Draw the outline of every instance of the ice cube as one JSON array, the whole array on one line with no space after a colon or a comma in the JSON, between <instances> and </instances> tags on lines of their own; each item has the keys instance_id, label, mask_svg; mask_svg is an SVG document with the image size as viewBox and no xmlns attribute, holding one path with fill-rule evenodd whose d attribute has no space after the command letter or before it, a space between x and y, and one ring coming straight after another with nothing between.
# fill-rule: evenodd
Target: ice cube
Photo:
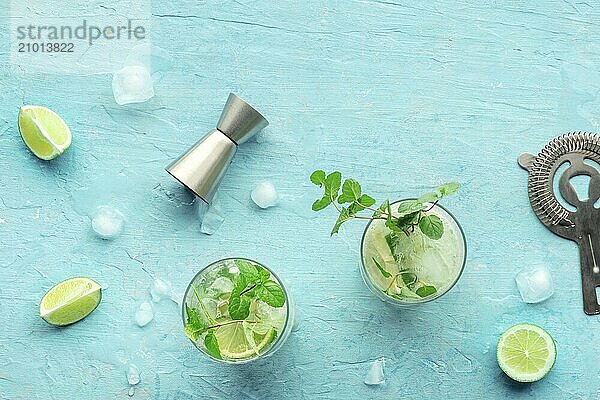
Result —
<instances>
[{"instance_id":1,"label":"ice cube","mask_svg":"<svg viewBox=\"0 0 600 400\"><path fill-rule=\"evenodd\" d=\"M536 303L541 302L549 298L553 293L553 286L551 277L546 266L534 266L525 268L518 272L515 278L517 286L523 301L527 303Z\"/></svg>"},{"instance_id":2,"label":"ice cube","mask_svg":"<svg viewBox=\"0 0 600 400\"><path fill-rule=\"evenodd\" d=\"M140 103L146 101L154 96L154 88L152 78L150 72L145 66L139 65L131 65L124 67L113 74L112 87L114 98L117 104L122 105L133 103Z\"/></svg>"},{"instance_id":3,"label":"ice cube","mask_svg":"<svg viewBox=\"0 0 600 400\"><path fill-rule=\"evenodd\" d=\"M137 385L140 381L140 376L138 368L133 364L128 365L127 375L127 380L130 385Z\"/></svg>"},{"instance_id":4,"label":"ice cube","mask_svg":"<svg viewBox=\"0 0 600 400\"><path fill-rule=\"evenodd\" d=\"M203 218L201 226L201 232L205 234L210 235L214 234L219 228L225 219L220 215L216 208L211 205L206 212Z\"/></svg>"},{"instance_id":5,"label":"ice cube","mask_svg":"<svg viewBox=\"0 0 600 400\"><path fill-rule=\"evenodd\" d=\"M172 288L170 283L158 278L154 280L152 285L150 289L150 293L154 302L158 302L165 298L171 298Z\"/></svg>"},{"instance_id":6,"label":"ice cube","mask_svg":"<svg viewBox=\"0 0 600 400\"><path fill-rule=\"evenodd\" d=\"M148 302L144 302L140 304L140 305L135 315L135 321L139 327L143 327L152 321L154 315L152 305Z\"/></svg>"},{"instance_id":7,"label":"ice cube","mask_svg":"<svg viewBox=\"0 0 600 400\"><path fill-rule=\"evenodd\" d=\"M254 203L258 206L264 209L276 205L278 201L278 194L272 182L268 181L264 181L257 185L251 193L251 197Z\"/></svg>"},{"instance_id":8,"label":"ice cube","mask_svg":"<svg viewBox=\"0 0 600 400\"><path fill-rule=\"evenodd\" d=\"M225 277L219 277L215 279L215 280L210 286L209 288L220 294L224 293L228 293L232 291L234 287L234 286L233 282L229 279Z\"/></svg>"},{"instance_id":9,"label":"ice cube","mask_svg":"<svg viewBox=\"0 0 600 400\"><path fill-rule=\"evenodd\" d=\"M104 239L112 239L118 236L122 231L124 219L123 215L116 209L110 206L98 206L92 218L92 223L91 221L92 228L97 235Z\"/></svg>"},{"instance_id":10,"label":"ice cube","mask_svg":"<svg viewBox=\"0 0 600 400\"><path fill-rule=\"evenodd\" d=\"M364 381L365 385L379 385L385 382L384 372L383 367L384 369L385 359L382 357L372 363L369 370L366 375Z\"/></svg>"}]
</instances>

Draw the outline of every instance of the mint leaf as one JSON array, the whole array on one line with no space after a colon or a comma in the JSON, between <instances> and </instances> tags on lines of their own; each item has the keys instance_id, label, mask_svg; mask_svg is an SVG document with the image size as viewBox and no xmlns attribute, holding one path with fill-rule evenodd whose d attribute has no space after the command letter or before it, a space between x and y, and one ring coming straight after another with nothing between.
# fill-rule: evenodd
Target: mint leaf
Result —
<instances>
[{"instance_id":1,"label":"mint leaf","mask_svg":"<svg viewBox=\"0 0 600 400\"><path fill-rule=\"evenodd\" d=\"M359 203L366 207L370 207L375 204L376 200L371 197L365 194L362 194L358 200Z\"/></svg>"},{"instance_id":2,"label":"mint leaf","mask_svg":"<svg viewBox=\"0 0 600 400\"><path fill-rule=\"evenodd\" d=\"M228 305L228 310L230 317L234 320L243 320L247 318L249 314L250 300L245 296L240 294L234 289L231 294Z\"/></svg>"},{"instance_id":3,"label":"mint leaf","mask_svg":"<svg viewBox=\"0 0 600 400\"><path fill-rule=\"evenodd\" d=\"M416 294L421 297L423 298L431 295L435 293L436 293L436 288L433 286L426 286L428 285L420 287L416 290Z\"/></svg>"},{"instance_id":4,"label":"mint leaf","mask_svg":"<svg viewBox=\"0 0 600 400\"><path fill-rule=\"evenodd\" d=\"M440 196L435 192L429 192L427 193L426 193L420 197L419 197L418 201L422 203L432 203L439 200L440 198Z\"/></svg>"},{"instance_id":5,"label":"mint leaf","mask_svg":"<svg viewBox=\"0 0 600 400\"><path fill-rule=\"evenodd\" d=\"M391 254L393 255L395 251L394 248L395 248L395 244L396 238L394 234L390 232L389 234L385 235L385 239L389 249L390 249Z\"/></svg>"},{"instance_id":6,"label":"mint leaf","mask_svg":"<svg viewBox=\"0 0 600 400\"><path fill-rule=\"evenodd\" d=\"M361 195L361 187L359 183L354 179L350 178L345 180L342 187L342 193L338 199L338 203L342 204L345 203L352 202L359 199Z\"/></svg>"},{"instance_id":7,"label":"mint leaf","mask_svg":"<svg viewBox=\"0 0 600 400\"><path fill-rule=\"evenodd\" d=\"M373 218L377 218L381 216L383 215L381 214L387 213L387 209L389 206L389 201L387 200L385 200L374 213L373 216Z\"/></svg>"},{"instance_id":8,"label":"mint leaf","mask_svg":"<svg viewBox=\"0 0 600 400\"><path fill-rule=\"evenodd\" d=\"M331 232L331 235L338 233L340 226L345 222L352 218L352 217L347 208L343 207L337 220Z\"/></svg>"},{"instance_id":9,"label":"mint leaf","mask_svg":"<svg viewBox=\"0 0 600 400\"><path fill-rule=\"evenodd\" d=\"M326 196L322 198L315 201L312 205L312 210L315 211L319 211L325 208L331 204L332 202L330 197Z\"/></svg>"},{"instance_id":10,"label":"mint leaf","mask_svg":"<svg viewBox=\"0 0 600 400\"><path fill-rule=\"evenodd\" d=\"M341 173L336 171L329 174L326 178L324 182L325 188L325 195L333 200L334 200L338 197L338 193L341 186Z\"/></svg>"},{"instance_id":11,"label":"mint leaf","mask_svg":"<svg viewBox=\"0 0 600 400\"><path fill-rule=\"evenodd\" d=\"M439 186L438 190L440 193L442 197L452 195L457 192L460 188L460 184L456 182L449 182Z\"/></svg>"},{"instance_id":12,"label":"mint leaf","mask_svg":"<svg viewBox=\"0 0 600 400\"><path fill-rule=\"evenodd\" d=\"M259 265L255 265L256 269L258 270L259 278L260 282L263 283L269 279L270 277L270 272L261 266Z\"/></svg>"},{"instance_id":13,"label":"mint leaf","mask_svg":"<svg viewBox=\"0 0 600 400\"><path fill-rule=\"evenodd\" d=\"M322 186L325 182L326 175L324 171L320 170L316 170L311 174L310 178L311 182L318 186Z\"/></svg>"},{"instance_id":14,"label":"mint leaf","mask_svg":"<svg viewBox=\"0 0 600 400\"><path fill-rule=\"evenodd\" d=\"M244 277L246 284L255 282L259 280L259 274L257 269L255 265L250 262L246 260L236 259L234 262L240 272L240 277Z\"/></svg>"},{"instance_id":15,"label":"mint leaf","mask_svg":"<svg viewBox=\"0 0 600 400\"><path fill-rule=\"evenodd\" d=\"M348 211L349 215L353 216L357 214L359 212L365 209L364 208L364 207L358 203L357 202L353 202L348 208Z\"/></svg>"},{"instance_id":16,"label":"mint leaf","mask_svg":"<svg viewBox=\"0 0 600 400\"><path fill-rule=\"evenodd\" d=\"M405 285L410 285L416 282L417 280L417 275L411 272L405 272L400 274L400 276Z\"/></svg>"},{"instance_id":17,"label":"mint leaf","mask_svg":"<svg viewBox=\"0 0 600 400\"><path fill-rule=\"evenodd\" d=\"M260 285L257 289L257 297L272 307L282 307L285 303L285 295L283 291L279 285L275 281L269 280Z\"/></svg>"},{"instance_id":18,"label":"mint leaf","mask_svg":"<svg viewBox=\"0 0 600 400\"><path fill-rule=\"evenodd\" d=\"M246 297L237 295L233 297L233 293L231 299L229 300L228 309L230 315L233 320L243 320L247 318L249 314L250 300Z\"/></svg>"},{"instance_id":19,"label":"mint leaf","mask_svg":"<svg viewBox=\"0 0 600 400\"><path fill-rule=\"evenodd\" d=\"M206 348L207 353L212 356L218 359L222 358L220 351L219 345L217 339L215 335L214 330L210 330L207 334L204 339L204 344Z\"/></svg>"},{"instance_id":20,"label":"mint leaf","mask_svg":"<svg viewBox=\"0 0 600 400\"><path fill-rule=\"evenodd\" d=\"M188 338L195 342L199 339L200 335L206 331L208 327L200 318L198 310L191 308L185 303L185 307L187 318L187 322L184 327L184 332Z\"/></svg>"},{"instance_id":21,"label":"mint leaf","mask_svg":"<svg viewBox=\"0 0 600 400\"><path fill-rule=\"evenodd\" d=\"M435 215L424 215L419 224L419 228L425 235L434 240L437 240L441 238L444 232L444 228L443 223L439 217Z\"/></svg>"},{"instance_id":22,"label":"mint leaf","mask_svg":"<svg viewBox=\"0 0 600 400\"><path fill-rule=\"evenodd\" d=\"M391 277L391 274L381 266L381 264L374 258L372 258L372 259L376 266L384 277L387 278Z\"/></svg>"},{"instance_id":23,"label":"mint leaf","mask_svg":"<svg viewBox=\"0 0 600 400\"><path fill-rule=\"evenodd\" d=\"M401 202L398 206L398 217L401 217L405 215L415 213L413 212L421 211L423 208L423 203L418 200L408 200Z\"/></svg>"},{"instance_id":24,"label":"mint leaf","mask_svg":"<svg viewBox=\"0 0 600 400\"><path fill-rule=\"evenodd\" d=\"M409 229L414 224L417 222L419 217L421 213L421 211L417 211L410 214L405 215L396 219L395 225L399 228L404 231Z\"/></svg>"}]
</instances>

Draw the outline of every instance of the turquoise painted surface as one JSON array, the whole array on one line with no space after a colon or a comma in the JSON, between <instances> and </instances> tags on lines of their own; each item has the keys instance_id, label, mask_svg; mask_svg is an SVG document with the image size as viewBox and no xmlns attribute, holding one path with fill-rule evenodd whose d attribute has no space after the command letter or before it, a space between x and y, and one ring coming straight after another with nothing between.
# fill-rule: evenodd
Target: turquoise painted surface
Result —
<instances>
[{"instance_id":1,"label":"turquoise painted surface","mask_svg":"<svg viewBox=\"0 0 600 400\"><path fill-rule=\"evenodd\" d=\"M598 317L586 317L582 311L577 247L547 231L531 212L526 194L526 174L515 163L521 151L537 152L553 136L571 130L600 130L600 7L593 2L557 1L433 1L423 5L396 1L153 1L152 39L175 57L176 65L156 88L156 97L144 105L120 107L113 102L109 75L71 76L20 73L5 62L0 64L0 170L0 395L7 399L127 399L126 365L133 362L142 372L134 399L490 398L591 399L600 397ZM340 170L357 178L373 196L396 198L418 194L432 185L455 178L465 185L460 195L446 203L462 224L469 244L468 266L457 286L439 301L408 309L396 309L381 303L364 287L358 268L358 245L363 226L351 223L338 237L327 237L334 215L314 217L308 209L317 192L307 183L309 173L317 167ZM199 269L218 258L235 255L261 260L286 278L296 299L301 325L279 352L265 362L236 367L216 365L201 357L180 331L180 313L175 303L157 303L155 320L141 330L132 319L138 303L149 298L147 289L154 277L170 280L180 292ZM229 91L234 91L260 109L272 124L255 141L242 146L218 194L227 220L214 236L201 235L190 196L165 174L163 167L214 125ZM536 322L554 335L559 349L554 370L540 383L522 386L508 381L495 364L495 343L506 327L521 321ZM38 301L51 285L73 275L89 275L106 287L102 304L88 319L65 329L53 329L37 317ZM62 114L74 132L73 148L54 162L40 162L25 149L15 125L19 105L44 104ZM522 304L512 277L523 266L547 263L558 286L555 295L543 304ZM124 235L111 243L94 238L86 212L96 201L117 203L127 219ZM283 197L280 206L260 211L248 199L252 187L265 178L273 181ZM385 386L372 389L361 383L371 361L382 356L387 358ZM0 56L9 58L6 27L0 29ZM77 12L77 3L69 0L61 7Z\"/></svg>"}]
</instances>

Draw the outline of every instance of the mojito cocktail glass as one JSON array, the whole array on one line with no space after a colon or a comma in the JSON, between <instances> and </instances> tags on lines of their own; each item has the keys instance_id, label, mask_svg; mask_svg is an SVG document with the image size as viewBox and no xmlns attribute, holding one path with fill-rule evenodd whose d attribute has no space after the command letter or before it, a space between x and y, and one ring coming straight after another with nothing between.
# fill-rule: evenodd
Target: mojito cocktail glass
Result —
<instances>
[{"instance_id":1,"label":"mojito cocktail glass","mask_svg":"<svg viewBox=\"0 0 600 400\"><path fill-rule=\"evenodd\" d=\"M466 243L462 229L453 216L444 208L437 204L426 204L427 214L437 215L444 224L444 232L440 239L434 240L423 234L420 229L416 229L408 234L393 232L385 226L385 221L377 219L370 221L364 232L361 245L361 272L367 286L381 299L398 305L407 305L431 301L441 296L453 287L462 273L466 259ZM407 200L402 200L391 204L392 214L397 215L398 205Z\"/></svg>"},{"instance_id":2,"label":"mojito cocktail glass","mask_svg":"<svg viewBox=\"0 0 600 400\"><path fill-rule=\"evenodd\" d=\"M242 363L269 356L281 347L292 330L294 315L294 307L288 291L281 280L274 272L263 265L251 260L242 258L230 258L217 261L203 269L193 278L186 291L182 308L184 328L185 333L198 349L214 360L231 363Z\"/></svg>"}]
</instances>

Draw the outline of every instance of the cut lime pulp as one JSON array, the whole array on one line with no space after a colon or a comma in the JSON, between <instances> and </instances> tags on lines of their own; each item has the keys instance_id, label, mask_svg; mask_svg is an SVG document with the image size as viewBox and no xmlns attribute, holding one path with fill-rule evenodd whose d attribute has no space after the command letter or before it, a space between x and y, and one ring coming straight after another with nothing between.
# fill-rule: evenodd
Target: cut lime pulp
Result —
<instances>
[{"instance_id":1,"label":"cut lime pulp","mask_svg":"<svg viewBox=\"0 0 600 400\"><path fill-rule=\"evenodd\" d=\"M40 303L40 317L52 325L62 326L74 323L84 318L88 315L97 307L101 300L102 294L100 285L91 279L82 277L77 277L66 280L54 286L45 294Z\"/></svg>"},{"instance_id":2,"label":"cut lime pulp","mask_svg":"<svg viewBox=\"0 0 600 400\"><path fill-rule=\"evenodd\" d=\"M556 359L556 346L552 337L543 329L536 325L530 324L518 324L507 329L500 337L497 347L497 360L500 367L505 373L509 377L518 382L534 382L543 378L552 368Z\"/></svg>"},{"instance_id":3,"label":"cut lime pulp","mask_svg":"<svg viewBox=\"0 0 600 400\"><path fill-rule=\"evenodd\" d=\"M18 124L20 133L25 143L35 156L44 160L51 160L64 152L71 145L72 135L70 129L61 117L53 111L45 107L28 105L20 108L18 119Z\"/></svg>"}]
</instances>

